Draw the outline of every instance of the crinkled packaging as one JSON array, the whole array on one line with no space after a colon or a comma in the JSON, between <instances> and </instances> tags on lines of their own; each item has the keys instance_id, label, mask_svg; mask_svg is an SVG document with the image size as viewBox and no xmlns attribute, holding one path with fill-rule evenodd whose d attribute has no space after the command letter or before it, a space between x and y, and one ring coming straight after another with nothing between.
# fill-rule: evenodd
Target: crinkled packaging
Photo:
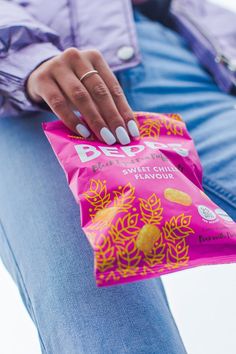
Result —
<instances>
[{"instance_id":1,"label":"crinkled packaging","mask_svg":"<svg viewBox=\"0 0 236 354\"><path fill-rule=\"evenodd\" d=\"M161 114L142 112L134 112L141 135L126 146L118 144L109 146L91 137L88 141L73 134L60 121L44 123L43 129L67 177L67 181L76 200L80 207L81 226L94 251L94 274L97 286L102 287L142 280L202 265L230 263L236 261L236 224L228 214L207 197L202 188L202 168L192 140L181 117L175 114Z\"/></svg>"}]
</instances>

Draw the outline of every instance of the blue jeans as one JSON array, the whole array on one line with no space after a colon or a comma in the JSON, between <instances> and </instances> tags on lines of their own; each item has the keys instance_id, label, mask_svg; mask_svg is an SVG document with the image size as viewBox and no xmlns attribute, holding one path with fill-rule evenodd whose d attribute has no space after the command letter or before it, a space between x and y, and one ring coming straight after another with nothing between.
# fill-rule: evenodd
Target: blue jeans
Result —
<instances>
[{"instance_id":1,"label":"blue jeans","mask_svg":"<svg viewBox=\"0 0 236 354\"><path fill-rule=\"evenodd\" d=\"M63 173L41 129L41 121L56 119L52 114L29 114L0 120L0 247L1 257L7 269L17 284L23 301L38 330L42 353L47 354L107 354L111 353L154 354L187 354L169 308L164 289L160 278L147 280L105 288L96 288L93 273L93 252L80 226L79 210L68 187ZM236 170L236 130L232 128L235 123L235 99L220 92L206 73L200 68L195 59L178 36L157 23L153 23L136 14L137 27L143 58L141 65L117 74L133 109L162 112L170 111L182 113L194 138L205 170L204 185L208 194L235 218L236 184L234 174Z\"/></svg>"}]
</instances>

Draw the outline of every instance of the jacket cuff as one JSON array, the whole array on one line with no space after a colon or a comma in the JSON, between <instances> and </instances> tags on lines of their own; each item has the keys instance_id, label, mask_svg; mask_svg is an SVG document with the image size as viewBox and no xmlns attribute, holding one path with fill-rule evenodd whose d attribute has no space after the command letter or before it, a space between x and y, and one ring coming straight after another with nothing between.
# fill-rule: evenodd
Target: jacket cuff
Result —
<instances>
[{"instance_id":1,"label":"jacket cuff","mask_svg":"<svg viewBox=\"0 0 236 354\"><path fill-rule=\"evenodd\" d=\"M28 77L33 70L43 62L59 54L62 51L52 44L53 43L38 43L27 46L15 52L10 53L6 58L0 60L0 90L4 93L5 103L5 110L4 107L4 101L3 103L3 107L0 107L0 115L13 114L11 113L22 111L43 111L47 108L32 102L28 97L25 90L25 84Z\"/></svg>"}]
</instances>

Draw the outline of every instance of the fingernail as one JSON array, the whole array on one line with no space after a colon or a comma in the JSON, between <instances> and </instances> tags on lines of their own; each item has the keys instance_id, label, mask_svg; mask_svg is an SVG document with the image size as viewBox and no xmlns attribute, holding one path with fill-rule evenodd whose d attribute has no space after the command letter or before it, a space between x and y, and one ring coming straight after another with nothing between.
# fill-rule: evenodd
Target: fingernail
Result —
<instances>
[{"instance_id":1,"label":"fingernail","mask_svg":"<svg viewBox=\"0 0 236 354\"><path fill-rule=\"evenodd\" d=\"M76 129L81 136L85 138L88 138L90 136L90 132L87 128L87 127L82 124L77 124Z\"/></svg>"},{"instance_id":2,"label":"fingernail","mask_svg":"<svg viewBox=\"0 0 236 354\"><path fill-rule=\"evenodd\" d=\"M104 127L100 130L100 134L103 139L104 140L106 144L111 145L115 143L116 141L115 137L114 136L108 128Z\"/></svg>"},{"instance_id":3,"label":"fingernail","mask_svg":"<svg viewBox=\"0 0 236 354\"><path fill-rule=\"evenodd\" d=\"M116 128L116 134L118 139L122 145L125 145L130 143L130 139L125 129L121 126L120 126Z\"/></svg>"},{"instance_id":4,"label":"fingernail","mask_svg":"<svg viewBox=\"0 0 236 354\"><path fill-rule=\"evenodd\" d=\"M137 125L135 121L134 120L130 120L127 125L130 133L132 137L136 137L140 136L140 133Z\"/></svg>"},{"instance_id":5,"label":"fingernail","mask_svg":"<svg viewBox=\"0 0 236 354\"><path fill-rule=\"evenodd\" d=\"M81 113L78 111L73 111L74 113L77 117L81 117Z\"/></svg>"}]
</instances>

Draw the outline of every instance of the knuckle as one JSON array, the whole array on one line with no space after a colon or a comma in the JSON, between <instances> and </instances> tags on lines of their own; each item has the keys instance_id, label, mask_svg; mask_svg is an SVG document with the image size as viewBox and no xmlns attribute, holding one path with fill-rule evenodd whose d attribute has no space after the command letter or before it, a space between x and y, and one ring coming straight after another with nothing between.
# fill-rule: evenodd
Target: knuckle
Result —
<instances>
[{"instance_id":1,"label":"knuckle","mask_svg":"<svg viewBox=\"0 0 236 354\"><path fill-rule=\"evenodd\" d=\"M49 64L48 69L48 71L53 71L55 69L61 69L62 65L63 67L63 62L61 56L58 56L54 58L53 57Z\"/></svg>"},{"instance_id":2,"label":"knuckle","mask_svg":"<svg viewBox=\"0 0 236 354\"><path fill-rule=\"evenodd\" d=\"M35 72L35 78L37 82L41 84L43 82L48 78L48 74L47 70L38 70L36 74Z\"/></svg>"},{"instance_id":3,"label":"knuckle","mask_svg":"<svg viewBox=\"0 0 236 354\"><path fill-rule=\"evenodd\" d=\"M72 47L67 49L63 52L63 57L66 58L64 59L69 61L78 60L80 58L80 54L78 49Z\"/></svg>"},{"instance_id":4,"label":"knuckle","mask_svg":"<svg viewBox=\"0 0 236 354\"><path fill-rule=\"evenodd\" d=\"M90 49L92 50L88 50L87 52L92 61L96 61L101 59L102 57L102 55L100 51L96 49Z\"/></svg>"},{"instance_id":5,"label":"knuckle","mask_svg":"<svg viewBox=\"0 0 236 354\"><path fill-rule=\"evenodd\" d=\"M121 87L117 82L116 84L114 84L111 88L111 90L110 90L113 97L115 97L120 98L118 97L123 96L123 91Z\"/></svg>"},{"instance_id":6,"label":"knuckle","mask_svg":"<svg viewBox=\"0 0 236 354\"><path fill-rule=\"evenodd\" d=\"M85 89L84 89L80 87L76 87L72 90L72 94L71 95L73 100L78 101L83 101L83 102L87 100L88 99L88 95Z\"/></svg>"},{"instance_id":7,"label":"knuckle","mask_svg":"<svg viewBox=\"0 0 236 354\"><path fill-rule=\"evenodd\" d=\"M51 95L48 99L49 104L52 109L55 110L59 109L65 105L65 101L64 98L59 95L55 94L53 95Z\"/></svg>"},{"instance_id":8,"label":"knuckle","mask_svg":"<svg viewBox=\"0 0 236 354\"><path fill-rule=\"evenodd\" d=\"M100 100L106 98L108 96L108 92L107 87L102 83L98 83L100 84L96 84L93 88L93 96L98 100Z\"/></svg>"}]
</instances>

